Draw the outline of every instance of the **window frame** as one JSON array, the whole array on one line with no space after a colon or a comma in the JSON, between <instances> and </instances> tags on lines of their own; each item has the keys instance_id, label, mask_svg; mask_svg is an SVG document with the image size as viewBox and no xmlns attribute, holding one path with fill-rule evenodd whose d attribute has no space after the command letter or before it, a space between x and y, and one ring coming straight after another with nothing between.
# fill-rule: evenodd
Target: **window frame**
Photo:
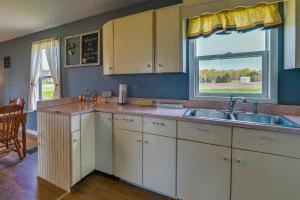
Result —
<instances>
[{"instance_id":1,"label":"window frame","mask_svg":"<svg viewBox=\"0 0 300 200\"><path fill-rule=\"evenodd\" d=\"M229 101L231 93L199 93L199 84L198 80L199 70L199 60L210 59L214 59L246 57L252 57L260 55L263 59L263 65L268 67L263 67L263 81L262 86L263 94L234 94L232 95L242 96L246 97L249 102L268 103L277 103L278 99L278 84L277 86L278 78L278 29L273 29L266 32L266 51L247 52L239 53L234 53L214 55L200 56L196 56L196 40L192 40L188 41L189 72L189 99L192 100L222 101Z\"/></svg>"}]
</instances>

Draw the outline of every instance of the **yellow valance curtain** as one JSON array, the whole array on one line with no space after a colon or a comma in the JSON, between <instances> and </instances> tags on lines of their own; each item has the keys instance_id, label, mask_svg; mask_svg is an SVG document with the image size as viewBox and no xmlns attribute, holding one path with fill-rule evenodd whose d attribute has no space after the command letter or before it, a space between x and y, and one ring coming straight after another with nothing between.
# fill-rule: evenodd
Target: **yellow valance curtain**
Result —
<instances>
[{"instance_id":1,"label":"yellow valance curtain","mask_svg":"<svg viewBox=\"0 0 300 200\"><path fill-rule=\"evenodd\" d=\"M270 3L272 4L265 3L261 3L251 7L238 7L234 9L230 10L224 10L220 12L216 13L209 13L203 14L197 17L191 18L188 21L188 30L187 37L191 39L192 38L203 36L207 36L217 31L221 30L224 32L231 30L244 31L257 27L270 28L281 24L282 22L281 16L278 9L278 3Z\"/></svg>"}]
</instances>

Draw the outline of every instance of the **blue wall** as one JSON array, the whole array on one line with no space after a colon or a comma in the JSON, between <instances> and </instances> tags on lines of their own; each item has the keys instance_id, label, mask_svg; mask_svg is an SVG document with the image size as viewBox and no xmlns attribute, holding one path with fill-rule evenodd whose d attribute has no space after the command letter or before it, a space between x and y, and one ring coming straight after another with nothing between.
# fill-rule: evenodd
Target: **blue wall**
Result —
<instances>
[{"instance_id":1,"label":"blue wall","mask_svg":"<svg viewBox=\"0 0 300 200\"><path fill-rule=\"evenodd\" d=\"M152 0L134 6L106 13L54 28L5 42L0 43L0 60L2 61L4 56L11 56L12 60L12 67L9 69L5 69L2 77L5 84L0 89L0 104L6 103L10 96L17 96L24 97L28 102L31 42L51 37L59 37L61 40L61 49L64 49L64 37L94 30L101 28L104 23L109 20L115 18L151 9L153 9L181 2L181 0ZM159 74L135 75L103 76L102 70L99 66L74 68L68 69L63 68L64 54L63 50L61 55L62 77L62 92L63 96L72 96L81 95L84 90L88 88L99 92L103 90L112 90L115 96L117 95L119 83L126 83L129 87L129 97L135 97L164 98L175 99L189 99L189 88L188 73L184 74ZM282 55L283 39L282 27L281 27L279 60L280 64L279 75L279 104L295 104L300 105L300 70L291 70L285 71L282 69L283 63ZM31 113L28 119L28 128L36 130L36 113Z\"/></svg>"}]
</instances>

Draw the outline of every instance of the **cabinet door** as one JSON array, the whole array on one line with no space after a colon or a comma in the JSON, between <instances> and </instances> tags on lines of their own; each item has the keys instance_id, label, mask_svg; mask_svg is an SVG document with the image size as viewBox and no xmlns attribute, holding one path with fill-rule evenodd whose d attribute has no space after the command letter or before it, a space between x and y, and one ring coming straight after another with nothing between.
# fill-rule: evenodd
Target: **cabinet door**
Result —
<instances>
[{"instance_id":1,"label":"cabinet door","mask_svg":"<svg viewBox=\"0 0 300 200\"><path fill-rule=\"evenodd\" d=\"M96 123L96 127L95 134L96 142L95 147L96 151L95 156L96 170L112 175L113 173L113 158L112 151L113 153L112 138L112 114L108 113L103 113L97 112L96 114L95 112Z\"/></svg>"},{"instance_id":2,"label":"cabinet door","mask_svg":"<svg viewBox=\"0 0 300 200\"><path fill-rule=\"evenodd\" d=\"M153 72L153 22L153 10L129 16L117 19L114 22L114 74L128 74L149 73Z\"/></svg>"},{"instance_id":3,"label":"cabinet door","mask_svg":"<svg viewBox=\"0 0 300 200\"><path fill-rule=\"evenodd\" d=\"M181 51L182 47L181 42L182 44L181 16L181 6L173 6L171 7L163 8L156 11L156 38L155 47L156 53L155 72L159 73L170 72L183 72L182 57Z\"/></svg>"},{"instance_id":4,"label":"cabinet door","mask_svg":"<svg viewBox=\"0 0 300 200\"><path fill-rule=\"evenodd\" d=\"M234 149L233 152L232 184L232 200L281 200L292 200L299 199L300 195L300 176L299 172L300 166L300 159L295 159L267 154Z\"/></svg>"},{"instance_id":5,"label":"cabinet door","mask_svg":"<svg viewBox=\"0 0 300 200\"><path fill-rule=\"evenodd\" d=\"M115 168L116 176L127 181L138 185L142 185L142 133L118 129L114 129L114 134L115 156Z\"/></svg>"},{"instance_id":6,"label":"cabinet door","mask_svg":"<svg viewBox=\"0 0 300 200\"><path fill-rule=\"evenodd\" d=\"M81 177L81 172L80 168L81 162L80 163L81 158L80 153L80 131L77 131L72 133L72 185L74 185L78 182L80 181Z\"/></svg>"},{"instance_id":7,"label":"cabinet door","mask_svg":"<svg viewBox=\"0 0 300 200\"><path fill-rule=\"evenodd\" d=\"M147 134L144 134L143 155L143 186L150 189L169 196L175 197L176 182L176 140L173 138L159 136Z\"/></svg>"},{"instance_id":8,"label":"cabinet door","mask_svg":"<svg viewBox=\"0 0 300 200\"><path fill-rule=\"evenodd\" d=\"M104 24L103 29L103 74L105 75L109 75L113 74L113 58L114 54L113 47L113 40L114 42L113 35L114 22L113 20Z\"/></svg>"},{"instance_id":9,"label":"cabinet door","mask_svg":"<svg viewBox=\"0 0 300 200\"><path fill-rule=\"evenodd\" d=\"M178 140L178 146L177 181L177 194L178 198L186 200L230 200L230 188L231 166L231 149L229 148L205 144L182 140Z\"/></svg>"},{"instance_id":10,"label":"cabinet door","mask_svg":"<svg viewBox=\"0 0 300 200\"><path fill-rule=\"evenodd\" d=\"M94 170L95 170L95 114L93 113L89 113L81 115L81 176L84 177L90 173Z\"/></svg>"}]
</instances>

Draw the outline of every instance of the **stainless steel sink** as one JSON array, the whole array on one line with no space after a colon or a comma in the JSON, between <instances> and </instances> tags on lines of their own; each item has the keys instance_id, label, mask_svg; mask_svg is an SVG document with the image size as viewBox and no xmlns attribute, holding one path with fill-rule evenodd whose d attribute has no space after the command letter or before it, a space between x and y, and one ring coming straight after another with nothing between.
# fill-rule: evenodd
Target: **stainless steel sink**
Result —
<instances>
[{"instance_id":1,"label":"stainless steel sink","mask_svg":"<svg viewBox=\"0 0 300 200\"><path fill-rule=\"evenodd\" d=\"M238 113L234 113L232 117L232 120L234 120L250 122L263 124L276 125L287 127L300 127L299 125L282 116L277 116L271 115L261 114L245 113L242 112Z\"/></svg>"},{"instance_id":2,"label":"stainless steel sink","mask_svg":"<svg viewBox=\"0 0 300 200\"><path fill-rule=\"evenodd\" d=\"M300 128L300 125L295 123L288 119L282 116L278 116L263 114L259 114L240 112L231 113L227 111L221 111L209 109L189 109L184 115L185 117L196 118L205 118L222 119L240 121L255 123L263 124L276 125L280 126L289 127Z\"/></svg>"},{"instance_id":3,"label":"stainless steel sink","mask_svg":"<svg viewBox=\"0 0 300 200\"><path fill-rule=\"evenodd\" d=\"M184 116L186 117L201 118L207 118L224 119L231 119L229 113L225 111L220 111L208 109L189 109L185 114Z\"/></svg>"}]
</instances>

